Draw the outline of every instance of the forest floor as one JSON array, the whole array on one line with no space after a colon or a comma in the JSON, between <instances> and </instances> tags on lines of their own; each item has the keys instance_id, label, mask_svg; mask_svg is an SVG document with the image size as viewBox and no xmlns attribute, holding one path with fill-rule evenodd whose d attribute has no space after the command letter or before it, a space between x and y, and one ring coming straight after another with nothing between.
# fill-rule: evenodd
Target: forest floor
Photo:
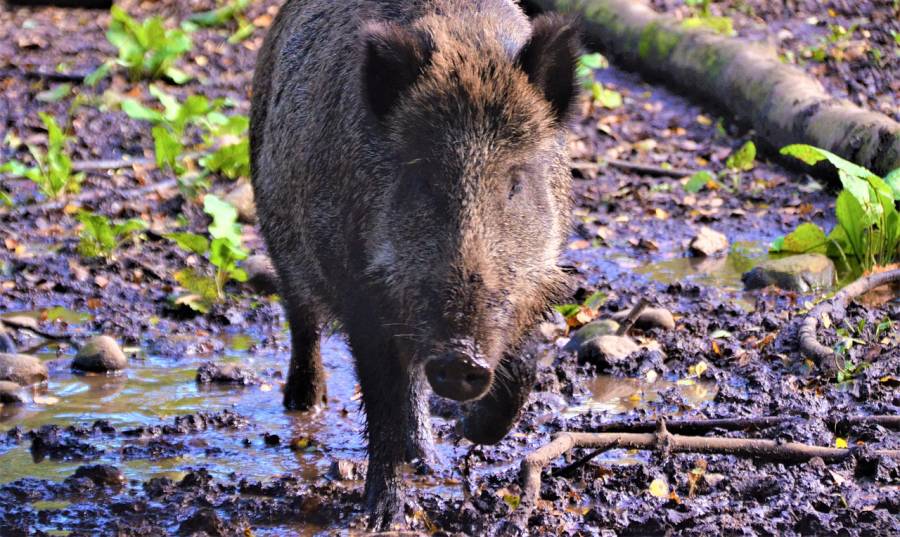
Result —
<instances>
[{"instance_id":1,"label":"forest floor","mask_svg":"<svg viewBox=\"0 0 900 537\"><path fill-rule=\"evenodd\" d=\"M768 243L808 220L830 228L835 198L809 177L795 175L760 157L751 171L727 170L726 159L753 136L695 104L612 66L595 72L597 80L623 98L612 110L585 102L570 139L575 178L575 228L564 259L578 279L577 303L599 291L606 300L588 315L603 319L644 299L674 314L675 327L631 330L642 350L614 363L583 361L565 347L570 335L559 321L541 326L543 369L519 425L499 445L474 447L455 433L454 409L435 400L435 433L442 462L432 474L407 473L409 528L426 533L483 535L527 530L540 535L756 535L887 535L900 533L900 471L897 462L872 455L871 449L900 449L897 432L873 425L841 426L841 418L898 413L900 303L850 308L845 334L854 341L846 356L859 367L840 381L823 374L796 352L797 323L820 295L774 290L744 291L740 275L768 257ZM171 173L143 163L87 172L81 191L98 195L48 206L30 180L2 177L0 189L11 194L13 206L0 209L0 318L34 318L42 331L66 335L76 342L96 333L114 336L132 359L120 376L76 375L69 370L75 347L21 330L11 332L16 346L45 360L51 379L22 405L0 405L0 535L306 535L365 527L360 473L366 453L349 350L338 333L327 337L322 350L329 378L327 406L316 413L284 412L280 393L290 342L277 298L257 295L249 285L229 282L226 298L202 315L174 298L185 294L174 275L186 267L210 270L203 256L186 253L163 235L175 231L206 232L209 221L197 196L170 186L123 198L121 193L171 180ZM0 163L13 158L28 162L27 144L45 145L47 136L37 112L49 112L73 134L68 149L74 161L154 157L149 123L131 118L119 109L124 97L155 107L147 82L130 83L119 69L92 89L80 81L117 51L105 38L110 16L106 12L3 6L0 10ZM890 2L806 2L811 8L789 11L779 2L717 2L743 35L774 40L836 94L897 117L900 58L891 46ZM672 454L619 450L607 451L565 476L545 476L538 506L527 520L515 522L521 498L517 472L522 458L561 431L592 431L605 424L673 418L711 418L779 416L794 418L759 430L713 431L718 436L776 439L822 446L857 445L857 455L832 465L817 459L792 464L724 455ZM181 101L191 95L230 99L226 114L247 114L255 55L277 2L253 2L245 17L260 27L240 44L227 43L235 25L195 31L193 47L177 65L193 79L182 86L156 83ZM119 220L141 218L149 228L107 258L84 258L79 252L79 207ZM814 61L803 58L834 24L859 25L847 41L882 50L880 65L858 59ZM720 186L688 193L685 178L644 175L595 164L607 159L723 174ZM159 13L172 28L192 13L214 7L212 0L142 2L127 0L118 4L138 20ZM208 386L195 383L196 370L208 361L237 364L254 373L246 385ZM731 245L726 257L689 258L687 244L704 225L726 235ZM254 253L265 253L256 229L242 225L243 244ZM234 184L214 175L210 191L224 193ZM561 467L587 452L576 451L552 464ZM657 6L681 13L680 2L657 1ZM837 344L835 331L822 329L823 342ZM194 146L202 144L198 131L188 130Z\"/></svg>"}]
</instances>

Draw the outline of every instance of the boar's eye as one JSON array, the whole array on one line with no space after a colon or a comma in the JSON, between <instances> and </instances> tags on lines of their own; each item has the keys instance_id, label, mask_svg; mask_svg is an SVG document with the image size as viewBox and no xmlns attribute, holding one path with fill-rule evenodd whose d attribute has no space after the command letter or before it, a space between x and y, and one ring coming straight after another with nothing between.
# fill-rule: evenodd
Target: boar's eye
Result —
<instances>
[{"instance_id":1,"label":"boar's eye","mask_svg":"<svg viewBox=\"0 0 900 537\"><path fill-rule=\"evenodd\" d=\"M510 188L508 197L511 199L515 196L520 193L524 190L525 174L523 170L514 170L511 175Z\"/></svg>"}]
</instances>

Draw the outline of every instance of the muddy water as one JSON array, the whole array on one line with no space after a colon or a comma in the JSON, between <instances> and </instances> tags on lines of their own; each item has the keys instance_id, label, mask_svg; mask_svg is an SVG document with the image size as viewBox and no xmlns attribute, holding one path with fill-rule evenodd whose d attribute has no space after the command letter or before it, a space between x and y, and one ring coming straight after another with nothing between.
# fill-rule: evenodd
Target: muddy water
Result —
<instances>
[{"instance_id":1,"label":"muddy water","mask_svg":"<svg viewBox=\"0 0 900 537\"><path fill-rule=\"evenodd\" d=\"M227 339L231 347L218 361L237 362L260 373L265 381L261 386L200 386L195 381L196 369L209 357L185 357L173 363L172 359L137 353L125 375L119 377L74 375L68 371L68 358L58 359L52 350L40 355L51 364L51 380L46 390L34 394L34 400L23 407L0 407L0 433L18 425L29 431L51 423L63 426L106 420L118 429L172 423L172 417L201 412L233 411L249 420L249 426L238 430L224 429L203 431L176 437L173 442L187 446L174 457L130 460L122 455L124 447L146 445L147 439L126 438L121 435L92 437L89 442L105 451L104 456L89 462L115 464L130 479L145 480L165 476L178 481L188 470L203 467L219 478L236 472L243 478L262 481L288 473L315 480L325 475L333 461L339 459L365 460L365 445L362 438L363 422L356 396L356 383L347 346L337 335L324 339L322 349L328 377L329 405L315 413L287 412L282 408L280 379L268 373L285 369L287 357L282 353L255 353L248 351L256 340L252 335L239 334ZM61 482L85 461L34 460L26 442L0 453L0 484L26 477L43 478ZM459 455L453 446L442 444L438 448L446 461ZM267 446L263 434L275 434L281 439L278 446ZM443 487L443 483L417 479L418 485L426 488ZM305 448L297 450L288 449L292 440L301 441ZM448 488L442 494L462 493Z\"/></svg>"}]
</instances>

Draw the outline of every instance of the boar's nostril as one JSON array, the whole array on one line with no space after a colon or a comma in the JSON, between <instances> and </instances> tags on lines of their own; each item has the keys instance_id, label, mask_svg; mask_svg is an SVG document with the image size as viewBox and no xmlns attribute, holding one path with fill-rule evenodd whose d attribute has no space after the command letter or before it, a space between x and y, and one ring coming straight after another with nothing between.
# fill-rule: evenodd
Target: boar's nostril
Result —
<instances>
[{"instance_id":1,"label":"boar's nostril","mask_svg":"<svg viewBox=\"0 0 900 537\"><path fill-rule=\"evenodd\" d=\"M478 398L486 393L491 384L493 375L491 369L483 360L467 356L463 353L450 352L441 356L433 358L426 364L425 369L426 376L434 392L440 396L460 401L464 401Z\"/></svg>"}]
</instances>

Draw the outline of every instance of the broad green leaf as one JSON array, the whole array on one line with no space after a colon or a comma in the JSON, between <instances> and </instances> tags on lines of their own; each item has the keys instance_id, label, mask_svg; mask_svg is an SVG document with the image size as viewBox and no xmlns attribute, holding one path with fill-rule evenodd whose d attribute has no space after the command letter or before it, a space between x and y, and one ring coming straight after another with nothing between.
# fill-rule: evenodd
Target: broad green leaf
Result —
<instances>
[{"instance_id":1,"label":"broad green leaf","mask_svg":"<svg viewBox=\"0 0 900 537\"><path fill-rule=\"evenodd\" d=\"M600 291L596 291L589 296L584 302L583 305L592 309L596 310L605 303L608 297L607 293Z\"/></svg>"},{"instance_id":2,"label":"broad green leaf","mask_svg":"<svg viewBox=\"0 0 900 537\"><path fill-rule=\"evenodd\" d=\"M751 141L749 141L740 148L729 156L726 161L726 166L730 169L738 171L747 171L752 170L755 166L755 162L757 151L755 144Z\"/></svg>"},{"instance_id":3,"label":"broad green leaf","mask_svg":"<svg viewBox=\"0 0 900 537\"><path fill-rule=\"evenodd\" d=\"M86 76L84 80L85 84L89 87L94 87L102 80L107 77L112 66L112 64L108 62L104 62L93 71Z\"/></svg>"},{"instance_id":4,"label":"broad green leaf","mask_svg":"<svg viewBox=\"0 0 900 537\"><path fill-rule=\"evenodd\" d=\"M887 174L884 179L885 183L891 188L895 201L900 201L900 168L899 168Z\"/></svg>"},{"instance_id":5,"label":"broad green leaf","mask_svg":"<svg viewBox=\"0 0 900 537\"><path fill-rule=\"evenodd\" d=\"M215 280L211 277L199 273L190 267L177 272L173 275L176 281L183 287L192 293L197 295L204 300L212 302L218 298Z\"/></svg>"},{"instance_id":6,"label":"broad green leaf","mask_svg":"<svg viewBox=\"0 0 900 537\"><path fill-rule=\"evenodd\" d=\"M161 168L167 167L178 173L180 169L180 165L178 160L183 150L183 145L168 129L162 126L156 126L151 131L154 139L157 165Z\"/></svg>"},{"instance_id":7,"label":"broad green leaf","mask_svg":"<svg viewBox=\"0 0 900 537\"><path fill-rule=\"evenodd\" d=\"M784 236L780 236L774 239L770 245L769 250L772 253L780 253L784 251L784 246L785 238Z\"/></svg>"},{"instance_id":8,"label":"broad green leaf","mask_svg":"<svg viewBox=\"0 0 900 537\"><path fill-rule=\"evenodd\" d=\"M71 92L72 86L68 83L63 83L50 90L48 90L38 93L35 98L39 101L46 102L57 102L68 96Z\"/></svg>"},{"instance_id":9,"label":"broad green leaf","mask_svg":"<svg viewBox=\"0 0 900 537\"><path fill-rule=\"evenodd\" d=\"M0 204L4 205L8 207L12 207L14 205L14 201L8 193L0 189Z\"/></svg>"},{"instance_id":10,"label":"broad green leaf","mask_svg":"<svg viewBox=\"0 0 900 537\"><path fill-rule=\"evenodd\" d=\"M689 193L697 193L710 183L715 181L713 175L707 171L703 170L697 172L689 178L684 187L685 191Z\"/></svg>"},{"instance_id":11,"label":"broad green leaf","mask_svg":"<svg viewBox=\"0 0 900 537\"><path fill-rule=\"evenodd\" d=\"M240 227L237 223L237 210L230 204L220 199L212 194L207 194L204 198L204 212L211 216L213 220L209 227L209 233L215 239L224 239L237 245L241 245L241 234Z\"/></svg>"},{"instance_id":12,"label":"broad green leaf","mask_svg":"<svg viewBox=\"0 0 900 537\"><path fill-rule=\"evenodd\" d=\"M862 207L856 198L849 192L845 190L840 193L837 199L835 210L838 223L843 229L845 235L854 255L862 260L866 250L867 237L866 236L866 230L872 223L867 217Z\"/></svg>"},{"instance_id":13,"label":"broad green leaf","mask_svg":"<svg viewBox=\"0 0 900 537\"><path fill-rule=\"evenodd\" d=\"M563 317L567 319L579 313L581 309L581 306L577 304L566 304L554 306L554 309L560 313Z\"/></svg>"},{"instance_id":14,"label":"broad green leaf","mask_svg":"<svg viewBox=\"0 0 900 537\"><path fill-rule=\"evenodd\" d=\"M795 230L785 237L781 251L792 253L808 253L813 252L826 254L827 246L827 241L825 233L818 225L811 223L803 223Z\"/></svg>"},{"instance_id":15,"label":"broad green leaf","mask_svg":"<svg viewBox=\"0 0 900 537\"><path fill-rule=\"evenodd\" d=\"M207 238L201 235L187 232L174 232L163 235L164 237L175 242L183 249L200 255L205 255L209 250L209 242Z\"/></svg>"},{"instance_id":16,"label":"broad green leaf","mask_svg":"<svg viewBox=\"0 0 900 537\"><path fill-rule=\"evenodd\" d=\"M151 109L130 98L124 98L121 103L121 108L129 117L133 119L155 123L158 123L164 120L163 116L159 111Z\"/></svg>"},{"instance_id":17,"label":"broad green leaf","mask_svg":"<svg viewBox=\"0 0 900 537\"><path fill-rule=\"evenodd\" d=\"M828 161L838 170L838 174L844 188L849 191L864 208L868 206L874 202L870 197L868 179L881 179L865 168L844 159L826 150L807 145L798 144L787 146L781 150L781 155L793 156L812 166L824 160Z\"/></svg>"}]
</instances>

